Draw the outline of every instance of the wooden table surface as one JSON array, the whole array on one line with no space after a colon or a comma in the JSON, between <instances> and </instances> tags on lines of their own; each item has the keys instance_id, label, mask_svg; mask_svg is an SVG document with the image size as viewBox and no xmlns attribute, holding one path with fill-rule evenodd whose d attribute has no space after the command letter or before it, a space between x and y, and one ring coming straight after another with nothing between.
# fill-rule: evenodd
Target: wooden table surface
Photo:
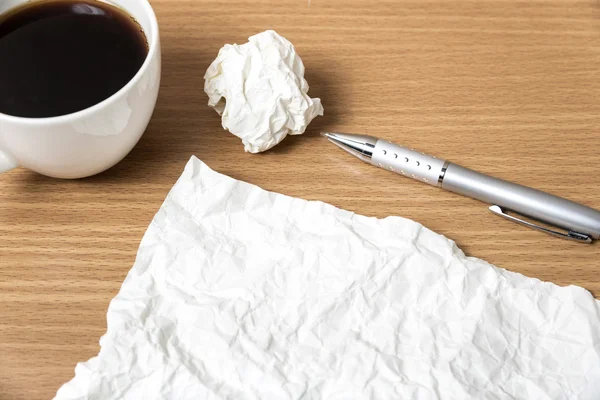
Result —
<instances>
[{"instance_id":1,"label":"wooden table surface","mask_svg":"<svg viewBox=\"0 0 600 400\"><path fill-rule=\"evenodd\" d=\"M496 176L533 186L600 209L600 4L595 0L429 0L312 0L310 6L305 0L153 0L162 31L163 56L163 81L156 113L142 141L122 163L97 177L76 181L59 181L18 169L0 177L0 399L51 399L60 385L72 378L75 364L98 354L98 338L105 332L106 310L132 265L142 235L191 155L196 155L216 170L275 192L330 203L368 216L399 215L410 218L456 241L468 255L479 257L507 269L562 285L581 285L600 298L600 247L573 244L522 228L492 215L485 205L370 167L327 144L317 133L322 130L367 133L385 138ZM305 135L288 139L274 150L261 155L245 154L240 140L222 130L218 115L207 107L202 75L223 43L244 43L249 35L273 28L293 42L304 62L311 96L322 98L326 115L314 121Z\"/></svg>"}]
</instances>

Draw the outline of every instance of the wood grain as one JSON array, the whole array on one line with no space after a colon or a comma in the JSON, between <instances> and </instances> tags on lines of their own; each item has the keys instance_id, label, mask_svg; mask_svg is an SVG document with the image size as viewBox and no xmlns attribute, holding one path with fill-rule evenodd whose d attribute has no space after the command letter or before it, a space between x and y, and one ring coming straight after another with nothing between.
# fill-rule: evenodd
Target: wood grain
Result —
<instances>
[{"instance_id":1,"label":"wood grain","mask_svg":"<svg viewBox=\"0 0 600 400\"><path fill-rule=\"evenodd\" d=\"M218 171L280 193L327 202L368 216L402 215L454 239L467 253L507 269L562 285L581 285L600 298L599 247L571 244L521 228L491 215L482 204L372 168L327 145L317 134L321 130L367 133L395 141L497 176L531 186L600 208L600 3L594 0L460 0L377 0L313 0L309 3L299 0L153 0L162 31L164 74L159 104L147 133L132 153L118 166L96 177L78 181L56 181L20 169L0 176L0 400L52 398L59 385L72 378L74 365L97 354L99 337L105 332L106 309L132 265L142 234L191 155L196 155ZM261 155L245 154L240 141L222 130L218 116L206 106L207 98L203 91L203 74L223 43L245 43L247 36L273 28L293 42L305 63L312 96L323 98L326 116L315 121L304 136L289 138L275 150Z\"/></svg>"}]
</instances>

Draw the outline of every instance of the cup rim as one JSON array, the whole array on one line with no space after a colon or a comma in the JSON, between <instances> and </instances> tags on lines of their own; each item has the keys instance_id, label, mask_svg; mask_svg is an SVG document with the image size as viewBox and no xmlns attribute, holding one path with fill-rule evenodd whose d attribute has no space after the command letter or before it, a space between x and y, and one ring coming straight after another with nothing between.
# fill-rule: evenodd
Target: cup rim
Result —
<instances>
[{"instance_id":1,"label":"cup rim","mask_svg":"<svg viewBox=\"0 0 600 400\"><path fill-rule=\"evenodd\" d=\"M0 120L17 123L25 123L31 125L43 125L57 123L63 123L69 120L88 116L103 108L108 104L121 97L140 81L154 58L158 50L159 40L159 30L157 17L151 5L148 0L140 0L150 20L151 31L151 37L149 41L149 48L148 53L144 62L134 77L122 88L106 99L94 105L79 111L58 116L40 118L20 117L7 114L0 112ZM110 4L111 0L100 0Z\"/></svg>"}]
</instances>

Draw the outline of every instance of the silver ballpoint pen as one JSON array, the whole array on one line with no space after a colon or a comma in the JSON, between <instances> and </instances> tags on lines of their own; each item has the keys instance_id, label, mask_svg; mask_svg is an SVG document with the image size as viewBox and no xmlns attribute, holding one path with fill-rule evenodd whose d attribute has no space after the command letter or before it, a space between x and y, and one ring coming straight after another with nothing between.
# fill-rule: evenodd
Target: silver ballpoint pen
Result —
<instances>
[{"instance_id":1,"label":"silver ballpoint pen","mask_svg":"<svg viewBox=\"0 0 600 400\"><path fill-rule=\"evenodd\" d=\"M600 239L600 211L551 194L489 176L437 158L371 136L339 133L321 133L330 141L349 153L362 160L375 166L397 173L452 192L473 198L489 204L492 212L513 222L562 238L582 243L591 243L593 239ZM520 215L563 230L563 232L547 228L511 215L508 212Z\"/></svg>"}]
</instances>

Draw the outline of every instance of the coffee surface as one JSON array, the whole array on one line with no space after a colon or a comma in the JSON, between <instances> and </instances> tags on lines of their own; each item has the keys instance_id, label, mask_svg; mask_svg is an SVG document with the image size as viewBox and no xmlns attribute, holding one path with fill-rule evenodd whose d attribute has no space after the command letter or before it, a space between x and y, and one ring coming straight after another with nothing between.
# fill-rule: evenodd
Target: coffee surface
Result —
<instances>
[{"instance_id":1,"label":"coffee surface","mask_svg":"<svg viewBox=\"0 0 600 400\"><path fill-rule=\"evenodd\" d=\"M0 113L21 117L40 118L59 116L79 111L101 102L120 90L134 77L144 63L148 53L147 40L139 24L128 14L115 6L93 0L48 0L26 4L0 16Z\"/></svg>"}]
</instances>

